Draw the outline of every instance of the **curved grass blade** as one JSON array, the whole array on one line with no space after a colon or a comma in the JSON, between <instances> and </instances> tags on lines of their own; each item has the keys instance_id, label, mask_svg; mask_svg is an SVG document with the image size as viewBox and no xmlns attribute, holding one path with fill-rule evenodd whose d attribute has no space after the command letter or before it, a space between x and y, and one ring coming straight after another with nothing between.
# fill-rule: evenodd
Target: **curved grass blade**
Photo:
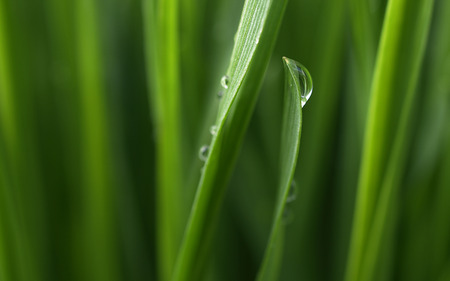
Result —
<instances>
[{"instance_id":1,"label":"curved grass blade","mask_svg":"<svg viewBox=\"0 0 450 281\"><path fill-rule=\"evenodd\" d=\"M229 84L220 104L218 116L216 123L217 132L213 137L209 152L196 194L180 251L177 260L173 280L198 280L194 277L199 275L208 250L208 244L215 224L225 188L232 172L243 138L246 129L256 101L264 73L271 55L287 2L287 0L280 1L276 0L246 0L244 7L227 76L230 77Z\"/></svg>"},{"instance_id":2,"label":"curved grass blade","mask_svg":"<svg viewBox=\"0 0 450 281\"><path fill-rule=\"evenodd\" d=\"M257 280L261 281L266 280L277 280L279 268L281 264L284 227L282 220L288 197L294 176L298 155L300 143L302 122L302 107L311 93L312 89L312 81L308 71L304 68L299 68L299 64L292 60L285 57L283 59L285 70L285 90L283 120L281 138L280 172L279 187L279 192L271 232L261 268L258 274Z\"/></svg>"}]
</instances>

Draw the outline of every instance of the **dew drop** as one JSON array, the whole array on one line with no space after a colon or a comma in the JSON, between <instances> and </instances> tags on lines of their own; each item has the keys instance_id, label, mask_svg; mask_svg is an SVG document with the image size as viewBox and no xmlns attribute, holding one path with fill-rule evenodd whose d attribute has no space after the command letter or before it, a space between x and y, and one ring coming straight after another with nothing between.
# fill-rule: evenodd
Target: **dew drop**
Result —
<instances>
[{"instance_id":1,"label":"dew drop","mask_svg":"<svg viewBox=\"0 0 450 281\"><path fill-rule=\"evenodd\" d=\"M297 195L297 186L294 180L292 180L289 190L288 195L286 199L286 203L288 203L292 202L296 199Z\"/></svg>"},{"instance_id":2,"label":"dew drop","mask_svg":"<svg viewBox=\"0 0 450 281\"><path fill-rule=\"evenodd\" d=\"M223 77L222 75L221 81L221 85L224 89L228 89L230 81L230 77L226 75L224 75Z\"/></svg>"},{"instance_id":3,"label":"dew drop","mask_svg":"<svg viewBox=\"0 0 450 281\"><path fill-rule=\"evenodd\" d=\"M215 136L217 133L218 128L217 125L214 125L210 127L210 131L211 135Z\"/></svg>"},{"instance_id":4,"label":"dew drop","mask_svg":"<svg viewBox=\"0 0 450 281\"><path fill-rule=\"evenodd\" d=\"M201 161L206 161L208 156L209 151L209 147L208 145L204 145L200 148L199 153L199 157Z\"/></svg>"},{"instance_id":5,"label":"dew drop","mask_svg":"<svg viewBox=\"0 0 450 281\"><path fill-rule=\"evenodd\" d=\"M297 61L284 57L284 59L291 69L295 70L299 80L301 93L301 101L302 109L311 96L313 89L313 82L310 74L306 67L305 67Z\"/></svg>"},{"instance_id":6,"label":"dew drop","mask_svg":"<svg viewBox=\"0 0 450 281\"><path fill-rule=\"evenodd\" d=\"M217 94L218 98L222 98L223 94L224 96L224 91L219 91Z\"/></svg>"}]
</instances>

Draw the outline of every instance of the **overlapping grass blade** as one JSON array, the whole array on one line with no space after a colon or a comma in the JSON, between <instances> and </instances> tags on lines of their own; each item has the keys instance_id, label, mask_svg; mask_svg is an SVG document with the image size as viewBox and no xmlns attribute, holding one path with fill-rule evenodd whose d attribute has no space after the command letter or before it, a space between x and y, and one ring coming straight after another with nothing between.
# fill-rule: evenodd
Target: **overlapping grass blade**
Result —
<instances>
[{"instance_id":1,"label":"overlapping grass blade","mask_svg":"<svg viewBox=\"0 0 450 281\"><path fill-rule=\"evenodd\" d=\"M233 167L250 117L253 110L259 88L272 51L287 1L277 1L267 0L261 1L249 0L245 2L229 68L227 74L230 78L230 82L221 102L216 123L218 129L211 143L208 156L198 188L175 269L173 280L193 280L197 276L205 258L214 225L217 221L217 215L223 194Z\"/></svg>"},{"instance_id":2,"label":"overlapping grass blade","mask_svg":"<svg viewBox=\"0 0 450 281\"><path fill-rule=\"evenodd\" d=\"M405 152L406 147L405 142L407 136L413 98L416 91L417 79L419 73L428 32L433 2L429 0L417 1L412 5L406 1L400 0L391 0L388 4L372 87L371 97L358 190L351 245L347 267L346 280L372 280L375 276L375 266L379 260L378 252L381 240L388 226L385 218L390 210L389 206L397 191L404 170ZM401 115L397 108L401 106Z\"/></svg>"},{"instance_id":3,"label":"overlapping grass blade","mask_svg":"<svg viewBox=\"0 0 450 281\"><path fill-rule=\"evenodd\" d=\"M257 280L261 281L278 280L278 272L281 265L283 241L284 237L283 213L286 207L286 202L291 188L295 188L292 184L296 166L300 144L302 120L302 113L301 96L304 90L301 86L297 72L297 65L291 59L283 58L283 62L285 67L285 87L283 119L281 138L280 173L278 198L275 207L274 218L270 235L262 265L258 274Z\"/></svg>"}]
</instances>

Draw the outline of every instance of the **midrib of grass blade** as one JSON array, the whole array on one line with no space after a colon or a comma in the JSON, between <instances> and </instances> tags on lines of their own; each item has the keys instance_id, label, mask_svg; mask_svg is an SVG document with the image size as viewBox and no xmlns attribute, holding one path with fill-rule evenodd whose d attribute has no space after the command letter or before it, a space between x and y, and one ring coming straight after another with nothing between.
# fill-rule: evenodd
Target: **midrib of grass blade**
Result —
<instances>
[{"instance_id":1,"label":"midrib of grass blade","mask_svg":"<svg viewBox=\"0 0 450 281\"><path fill-rule=\"evenodd\" d=\"M157 170L156 175L157 179L156 194L156 216L157 231L156 236L158 272L160 280L169 280L172 274L180 241L182 236L183 201L182 192L182 181L183 177L182 168L183 154L181 145L180 84L178 17L178 0L143 0L144 24L144 32L146 52L151 111L156 132L156 154Z\"/></svg>"},{"instance_id":2,"label":"midrib of grass blade","mask_svg":"<svg viewBox=\"0 0 450 281\"><path fill-rule=\"evenodd\" d=\"M99 26L97 9L98 1L80 0L75 3L75 18L78 64L79 94L81 113L82 181L82 198L84 206L81 215L81 247L77 258L80 268L80 278L86 280L109 281L118 280L118 261L116 243L114 235L115 231L113 218L114 210L114 182L111 177L110 161L113 161L109 145L107 114L106 106L107 102L103 81L103 72L100 55Z\"/></svg>"},{"instance_id":3,"label":"midrib of grass blade","mask_svg":"<svg viewBox=\"0 0 450 281\"><path fill-rule=\"evenodd\" d=\"M301 135L302 117L301 97L302 91L297 73L297 66L289 59L283 57L283 61L285 68L285 89L281 141L279 190L271 231L261 267L258 273L257 280L261 281L266 280L278 280L278 272L281 264L284 235L283 212L286 206L286 202L294 175L298 156Z\"/></svg>"},{"instance_id":4,"label":"midrib of grass blade","mask_svg":"<svg viewBox=\"0 0 450 281\"><path fill-rule=\"evenodd\" d=\"M261 1L249 0L245 2L229 68L227 74L230 78L230 84L219 107L218 117L216 123L218 130L211 143L209 155L204 167L180 251L178 256L174 275L172 280L194 280L203 264L208 248L208 243L216 221L223 194L236 160L242 142L243 136L253 110L259 88L272 51L287 1L273 1L267 0Z\"/></svg>"},{"instance_id":5,"label":"midrib of grass blade","mask_svg":"<svg viewBox=\"0 0 450 281\"><path fill-rule=\"evenodd\" d=\"M398 171L394 164L402 165L404 151L401 147L406 134L410 109L414 92L425 41L428 29L429 19L425 11L421 23L426 26L416 37L408 38L401 35L407 33L410 23L407 19L412 20L406 13L409 4L403 0L391 0L388 5L378 55L376 68L372 84L371 98L365 138L353 227L352 237L347 267L346 280L362 280L361 272L365 263L371 264L370 260L366 262L367 254L372 260L374 254L373 250L368 250L369 236L376 216L383 216L382 210L378 213L377 204L378 198L390 197L384 194L392 191L398 182L398 178L402 172L402 166ZM391 149L388 133L391 123L395 124L396 102L401 101L402 93L398 90L403 88L409 93L401 104L404 109L397 128L401 130ZM421 1L411 9L418 13L418 6L431 4ZM409 49L408 44L417 43L419 44L406 54L401 53ZM388 181L386 189L380 194L383 178ZM393 152L392 161L387 156L389 152ZM388 165L388 170L383 168Z\"/></svg>"}]
</instances>

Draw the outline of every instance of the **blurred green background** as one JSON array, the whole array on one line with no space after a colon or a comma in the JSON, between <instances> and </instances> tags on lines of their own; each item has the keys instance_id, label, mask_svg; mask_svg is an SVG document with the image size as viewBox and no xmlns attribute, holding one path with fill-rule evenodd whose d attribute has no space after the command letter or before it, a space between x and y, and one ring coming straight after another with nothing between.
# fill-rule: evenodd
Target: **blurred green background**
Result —
<instances>
[{"instance_id":1,"label":"blurred green background","mask_svg":"<svg viewBox=\"0 0 450 281\"><path fill-rule=\"evenodd\" d=\"M129 280L158 280L155 195L157 122L153 118L152 82L147 74L142 0L0 0L0 280L91 280L100 281ZM295 179L298 188L297 201L288 205L292 218L287 228L280 280L343 280L346 268L373 74L387 3L382 0L327 0L315 1L291 0L288 4L278 38L232 179L229 184L203 280L253 280L260 265L270 230L276 191L283 88L282 56L293 58L308 68L314 80L314 91L303 111L303 132ZM388 218L389 228L380 248L381 261L372 280L450 280L450 0L436 0L434 6L426 47L414 90L416 94L409 120L411 127L405 140L406 154L403 172L399 172L398 193ZM198 148L210 140L209 129L215 117L221 76L226 73L244 0L181 0L179 4L179 72L181 89L180 112L182 149L178 158L182 171L180 192L173 195L181 210L180 225L184 228L200 175L202 163L198 158ZM405 41L399 53L406 54L391 66L401 70L395 63L408 61L409 43ZM393 98L386 106L401 111L403 100ZM393 142L397 123L394 119L387 137ZM409 77L408 71L398 71L398 83ZM407 40L407 34L398 40Z\"/></svg>"}]
</instances>

